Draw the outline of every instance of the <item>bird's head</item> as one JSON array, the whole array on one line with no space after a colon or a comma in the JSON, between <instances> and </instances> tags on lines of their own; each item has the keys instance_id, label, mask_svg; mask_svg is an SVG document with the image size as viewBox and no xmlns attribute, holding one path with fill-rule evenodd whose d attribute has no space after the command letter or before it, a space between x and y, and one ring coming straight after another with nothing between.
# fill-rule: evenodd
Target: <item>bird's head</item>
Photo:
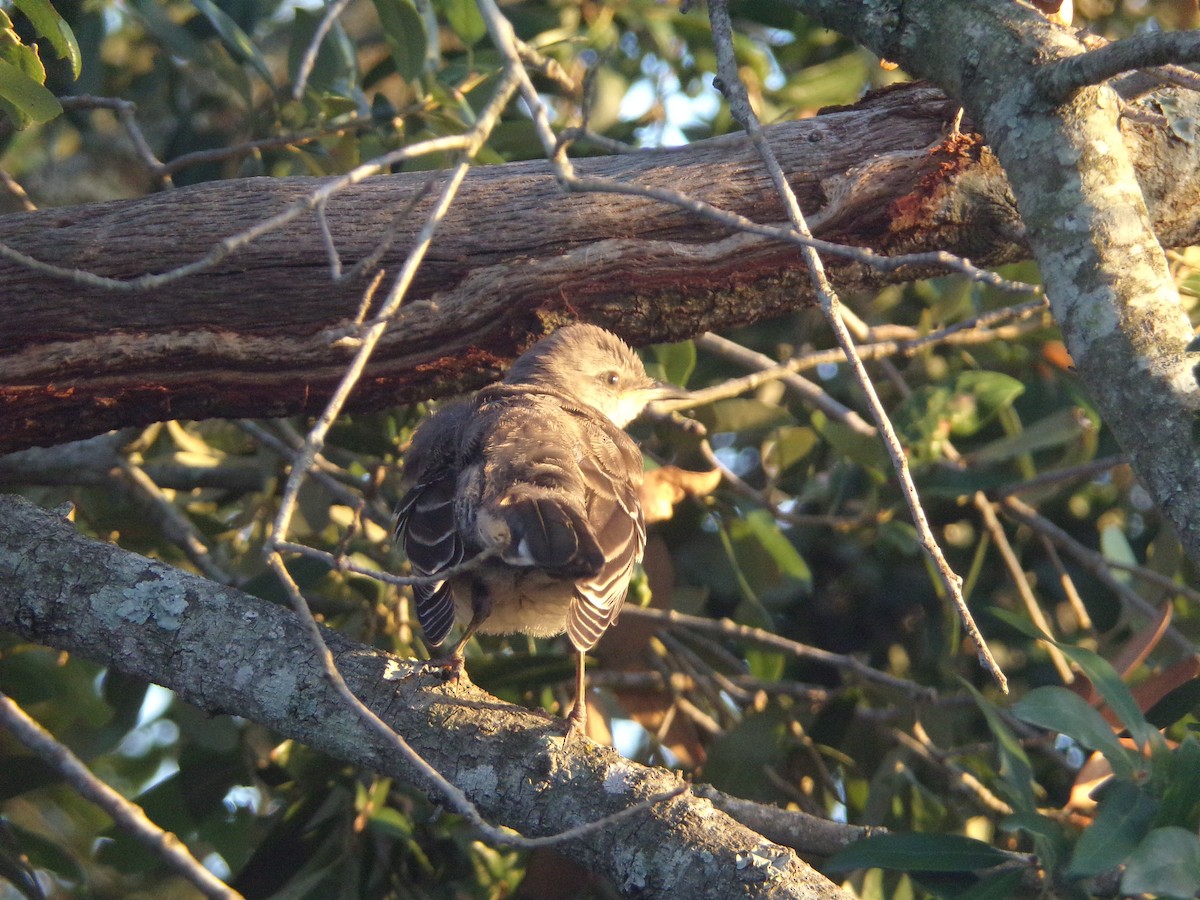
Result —
<instances>
[{"instance_id":1,"label":"bird's head","mask_svg":"<svg viewBox=\"0 0 1200 900\"><path fill-rule=\"evenodd\" d=\"M655 400L679 396L680 391L649 378L641 361L631 348L615 335L594 325L576 324L560 329L538 343L516 360L504 381L511 384L546 385L564 393L600 411L616 425L623 428L640 415L647 404Z\"/></svg>"}]
</instances>

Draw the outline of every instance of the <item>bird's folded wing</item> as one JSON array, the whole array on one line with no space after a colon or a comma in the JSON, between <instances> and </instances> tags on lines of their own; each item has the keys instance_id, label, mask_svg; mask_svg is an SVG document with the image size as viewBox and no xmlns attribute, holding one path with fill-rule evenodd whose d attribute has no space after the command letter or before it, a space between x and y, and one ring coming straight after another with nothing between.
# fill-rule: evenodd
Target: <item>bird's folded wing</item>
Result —
<instances>
[{"instance_id":1,"label":"bird's folded wing","mask_svg":"<svg viewBox=\"0 0 1200 900\"><path fill-rule=\"evenodd\" d=\"M401 502L397 511L397 530L414 573L423 576L434 576L462 562L464 557L464 548L455 519L455 478L447 477L414 486ZM413 589L417 616L427 641L435 646L444 641L454 622L454 606L448 580L413 585Z\"/></svg>"},{"instance_id":2,"label":"bird's folded wing","mask_svg":"<svg viewBox=\"0 0 1200 900\"><path fill-rule=\"evenodd\" d=\"M423 576L435 576L462 562L465 556L465 546L456 521L456 499L458 470L457 453L461 445L463 430L471 411L467 404L454 404L439 411L419 429L406 456L406 483L411 486L399 503L396 514L396 533L414 573ZM413 586L417 615L426 639L432 645L442 644L454 622L454 606L449 581L440 580Z\"/></svg>"},{"instance_id":3,"label":"bird's folded wing","mask_svg":"<svg viewBox=\"0 0 1200 900\"><path fill-rule=\"evenodd\" d=\"M595 575L580 579L568 615L567 632L576 649L585 650L593 646L607 627L616 620L626 595L634 565L641 560L645 545L645 526L639 499L642 470L641 454L630 438L615 429L589 422L588 443L592 451L581 458L580 467L588 492L588 517L594 534L604 554L605 563Z\"/></svg>"}]
</instances>

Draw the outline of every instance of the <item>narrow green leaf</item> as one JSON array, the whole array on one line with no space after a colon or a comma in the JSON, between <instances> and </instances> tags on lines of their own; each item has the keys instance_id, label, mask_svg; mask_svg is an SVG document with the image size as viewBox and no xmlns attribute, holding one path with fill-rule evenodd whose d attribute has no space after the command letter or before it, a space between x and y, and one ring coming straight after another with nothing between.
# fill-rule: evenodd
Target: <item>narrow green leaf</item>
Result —
<instances>
[{"instance_id":1,"label":"narrow green leaf","mask_svg":"<svg viewBox=\"0 0 1200 900\"><path fill-rule=\"evenodd\" d=\"M1145 895L1162 898L1193 898L1200 890L1200 840L1195 833L1182 828L1170 827L1152 830L1127 860L1127 867L1122 877L1121 895Z\"/></svg>"},{"instance_id":2,"label":"narrow green leaf","mask_svg":"<svg viewBox=\"0 0 1200 900\"><path fill-rule=\"evenodd\" d=\"M1165 756L1156 757L1152 785L1160 805L1155 825L1166 826L1194 827L1200 812L1200 778L1196 777L1200 770L1200 742L1194 734L1190 734L1173 750Z\"/></svg>"},{"instance_id":3,"label":"narrow green leaf","mask_svg":"<svg viewBox=\"0 0 1200 900\"><path fill-rule=\"evenodd\" d=\"M1140 761L1138 756L1121 745L1104 717L1077 695L1067 689L1056 686L1045 686L1033 690L1013 707L1013 713L1026 722L1069 736L1084 746L1102 753L1109 762L1118 778L1131 778L1138 769Z\"/></svg>"},{"instance_id":4,"label":"narrow green leaf","mask_svg":"<svg viewBox=\"0 0 1200 900\"><path fill-rule=\"evenodd\" d=\"M0 59L0 98L10 104L26 121L16 121L17 127L22 128L31 121L39 123L48 121L60 115L63 109L56 97L44 86L7 61Z\"/></svg>"},{"instance_id":5,"label":"narrow green leaf","mask_svg":"<svg viewBox=\"0 0 1200 900\"><path fill-rule=\"evenodd\" d=\"M15 6L30 20L37 32L48 40L58 56L69 61L74 79L78 78L81 71L82 61L80 50L72 29L47 0L13 0Z\"/></svg>"},{"instance_id":6,"label":"narrow green leaf","mask_svg":"<svg viewBox=\"0 0 1200 900\"><path fill-rule=\"evenodd\" d=\"M843 871L867 868L880 868L904 871L939 872L958 872L985 869L1020 858L982 842L955 834L921 834L892 834L876 836L857 842L838 853L827 862L825 868L830 871Z\"/></svg>"},{"instance_id":7,"label":"narrow green leaf","mask_svg":"<svg viewBox=\"0 0 1200 900\"><path fill-rule=\"evenodd\" d=\"M999 772L1006 796L1018 812L1036 815L1036 805L1032 789L1033 779L1032 767L1022 745L1001 717L994 705L965 680L959 679L969 692L986 721L994 737L999 757Z\"/></svg>"},{"instance_id":8,"label":"narrow green leaf","mask_svg":"<svg viewBox=\"0 0 1200 900\"><path fill-rule=\"evenodd\" d=\"M758 509L746 515L743 521L749 528L750 532L768 554L781 575L802 582L806 587L811 587L812 575L810 568L795 546L783 533L778 523L767 510Z\"/></svg>"},{"instance_id":9,"label":"narrow green leaf","mask_svg":"<svg viewBox=\"0 0 1200 900\"><path fill-rule=\"evenodd\" d=\"M1055 645L1084 672L1100 695L1128 730L1139 747L1148 746L1156 752L1164 748L1161 734L1149 724L1133 696L1111 664L1095 652L1049 638L1031 623L1003 610L993 610L994 615L1031 637L1047 641Z\"/></svg>"},{"instance_id":10,"label":"narrow green leaf","mask_svg":"<svg viewBox=\"0 0 1200 900\"><path fill-rule=\"evenodd\" d=\"M1101 529L1100 536L1100 549L1106 559L1127 566L1134 566L1139 563L1130 545L1123 529L1113 523ZM1133 576L1129 573L1118 569L1113 572L1114 577L1127 584L1131 582Z\"/></svg>"},{"instance_id":11,"label":"narrow green leaf","mask_svg":"<svg viewBox=\"0 0 1200 900\"><path fill-rule=\"evenodd\" d=\"M246 33L236 22L210 0L193 0L194 5L209 22L235 58L252 66L267 85L273 89L274 85L269 66L263 54Z\"/></svg>"},{"instance_id":12,"label":"narrow green leaf","mask_svg":"<svg viewBox=\"0 0 1200 900\"><path fill-rule=\"evenodd\" d=\"M1129 781L1114 781L1101 797L1098 811L1092 823L1079 838L1067 872L1070 877L1087 877L1120 866L1149 831L1158 806L1153 798Z\"/></svg>"},{"instance_id":13,"label":"narrow green leaf","mask_svg":"<svg viewBox=\"0 0 1200 900\"><path fill-rule=\"evenodd\" d=\"M1094 427L1078 407L1058 411L1026 427L1018 434L999 439L967 455L967 461L977 464L988 464L1000 462L1025 454L1072 442Z\"/></svg>"},{"instance_id":14,"label":"narrow green leaf","mask_svg":"<svg viewBox=\"0 0 1200 900\"><path fill-rule=\"evenodd\" d=\"M400 75L408 82L418 81L423 71L427 37L425 33L424 23L412 0L373 0L382 25L392 58Z\"/></svg>"}]
</instances>

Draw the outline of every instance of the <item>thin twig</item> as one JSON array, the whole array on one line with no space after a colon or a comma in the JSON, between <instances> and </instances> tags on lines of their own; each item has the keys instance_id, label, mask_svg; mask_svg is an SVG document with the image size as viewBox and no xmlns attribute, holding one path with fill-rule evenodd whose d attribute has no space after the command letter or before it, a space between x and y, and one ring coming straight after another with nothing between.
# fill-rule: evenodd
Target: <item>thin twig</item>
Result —
<instances>
[{"instance_id":1,"label":"thin twig","mask_svg":"<svg viewBox=\"0 0 1200 900\"><path fill-rule=\"evenodd\" d=\"M35 753L81 795L101 808L121 828L207 897L217 900L234 900L243 896L218 879L197 860L175 834L160 828L147 817L141 807L127 800L88 769L86 765L6 695L0 694L0 723L22 744Z\"/></svg>"},{"instance_id":2,"label":"thin twig","mask_svg":"<svg viewBox=\"0 0 1200 900\"><path fill-rule=\"evenodd\" d=\"M326 563L332 569L367 576L388 584L403 586L434 584L474 570L500 552L491 548L481 552L457 565L440 570L437 574L426 576L398 576L351 562L346 556L322 551L312 547L287 541L278 540L273 543L280 552L290 552Z\"/></svg>"},{"instance_id":3,"label":"thin twig","mask_svg":"<svg viewBox=\"0 0 1200 900\"><path fill-rule=\"evenodd\" d=\"M1016 497L1007 497L1001 503L1000 508L1007 515L1041 533L1074 558L1087 570L1122 599L1148 619L1155 619L1160 613L1134 590L1113 576L1110 569L1118 566L1098 552L1084 546L1058 526ZM1197 653L1193 642L1173 625L1167 627L1165 634L1176 646L1190 654ZM1166 587L1176 593L1182 593L1191 590L1168 580ZM1138 569L1137 574L1149 578L1149 570Z\"/></svg>"},{"instance_id":4,"label":"thin twig","mask_svg":"<svg viewBox=\"0 0 1200 900\"><path fill-rule=\"evenodd\" d=\"M975 643L981 662L993 677L1002 692L1007 693L1007 679L988 647L961 593L961 579L950 567L930 528L910 473L906 457L840 314L838 298L825 274L823 263L813 246L803 246L801 251L827 322L832 329L866 398L900 482L923 548L955 606L969 635ZM807 238L811 236L795 195L764 135L750 104L738 72L732 37L732 27L725 0L709 0L708 9L718 61L718 73L733 116L744 127L759 153L785 206L794 230Z\"/></svg>"},{"instance_id":5,"label":"thin twig","mask_svg":"<svg viewBox=\"0 0 1200 900\"><path fill-rule=\"evenodd\" d=\"M439 137L392 151L359 166L347 173L327 182L304 198L280 212L220 241L203 257L159 273L152 273L125 280L100 276L91 272L48 264L0 242L0 256L40 273L75 283L117 292L133 292L160 288L175 281L213 267L254 241L285 226L346 188L373 176L402 161L437 152L465 151L471 147L474 131L466 134Z\"/></svg>"},{"instance_id":6,"label":"thin twig","mask_svg":"<svg viewBox=\"0 0 1200 900\"><path fill-rule=\"evenodd\" d=\"M916 699L932 700L937 697L934 689L879 671L850 656L835 653L785 638L765 630L740 624L726 618L714 619L680 613L670 610L625 606L622 616L647 619L666 624L681 626L748 642L780 651L789 655L828 665L840 671L851 673L863 679L898 690Z\"/></svg>"},{"instance_id":7,"label":"thin twig","mask_svg":"<svg viewBox=\"0 0 1200 900\"><path fill-rule=\"evenodd\" d=\"M883 359L895 355L907 357L927 348L943 344L971 344L1016 338L1018 334L1004 327L993 330L989 327L1010 318L1028 324L1031 316L1047 311L1048 307L1044 297L1024 304L986 313L919 337L900 339L889 339L858 345L859 356L865 360ZM666 412L692 408L743 394L771 381L783 378L790 373L808 370L824 365L837 365L845 362L845 356L840 347L801 354L740 378L728 379L710 387L690 391L686 397L677 400L655 401L652 410ZM909 334L913 329L888 326L871 329L872 336L897 331Z\"/></svg>"},{"instance_id":8,"label":"thin twig","mask_svg":"<svg viewBox=\"0 0 1200 900\"><path fill-rule=\"evenodd\" d=\"M198 531L190 521L143 469L122 456L117 456L117 466L128 487L152 509L159 526L167 538L181 548L196 568L209 579L225 585L235 585L238 579L224 570L214 559L210 550Z\"/></svg>"},{"instance_id":9,"label":"thin twig","mask_svg":"<svg viewBox=\"0 0 1200 900\"><path fill-rule=\"evenodd\" d=\"M782 384L812 406L824 412L828 417L844 424L856 433L871 437L876 435L876 429L865 421L855 412L837 401L817 385L794 373L786 373L779 376ZM762 370L772 368L777 364L770 357L749 349L709 331L694 340L697 346L744 366Z\"/></svg>"},{"instance_id":10,"label":"thin twig","mask_svg":"<svg viewBox=\"0 0 1200 900\"><path fill-rule=\"evenodd\" d=\"M306 47L297 70L297 74L291 97L298 101L302 99L307 86L307 82L315 65L320 47L329 31L348 6L351 0L334 0L326 10Z\"/></svg>"},{"instance_id":11,"label":"thin twig","mask_svg":"<svg viewBox=\"0 0 1200 900\"><path fill-rule=\"evenodd\" d=\"M37 207L30 198L19 182L6 170L0 169L0 183L17 201L21 206L24 211L36 211Z\"/></svg>"}]
</instances>

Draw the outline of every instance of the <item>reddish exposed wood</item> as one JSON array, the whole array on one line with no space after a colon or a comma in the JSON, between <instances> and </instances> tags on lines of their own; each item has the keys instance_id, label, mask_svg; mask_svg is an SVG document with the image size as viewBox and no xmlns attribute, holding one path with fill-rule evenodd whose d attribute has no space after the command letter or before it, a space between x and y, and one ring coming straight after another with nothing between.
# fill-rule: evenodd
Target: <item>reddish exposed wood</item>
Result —
<instances>
[{"instance_id":1,"label":"reddish exposed wood","mask_svg":"<svg viewBox=\"0 0 1200 900\"><path fill-rule=\"evenodd\" d=\"M675 339L779 315L805 304L812 294L796 248L721 228L692 214L639 196L563 193L544 161L472 169L413 285L405 310L383 342L349 406L368 409L463 390L489 378L535 337L562 321L583 318L607 325L637 343ZM266 235L211 269L152 292L120 293L75 284L0 260L0 423L0 451L61 441L164 418L302 414L322 408L352 351L336 341L351 331L368 280L332 283L315 216L309 212L279 231ZM947 138L956 108L928 85L885 91L854 107L772 127L767 133L818 236L891 254L942 248L988 264L1024 257L1020 222L1000 168L975 138ZM191 262L226 237L304 200L321 180L260 178L214 183L140 199L0 217L0 241L45 262L125 279ZM578 172L643 186L671 188L760 222L782 222L785 216L755 153L743 137L731 136L673 149L578 161ZM439 173L380 176L346 190L327 205L329 227L346 266L371 253L395 217L400 223L376 305L435 197ZM1173 243L1196 240L1194 167L1148 191L1163 233ZM846 294L920 274L909 269L888 275L829 257L832 279ZM1170 168L1170 135L1146 128L1129 136L1151 166Z\"/></svg>"}]
</instances>

